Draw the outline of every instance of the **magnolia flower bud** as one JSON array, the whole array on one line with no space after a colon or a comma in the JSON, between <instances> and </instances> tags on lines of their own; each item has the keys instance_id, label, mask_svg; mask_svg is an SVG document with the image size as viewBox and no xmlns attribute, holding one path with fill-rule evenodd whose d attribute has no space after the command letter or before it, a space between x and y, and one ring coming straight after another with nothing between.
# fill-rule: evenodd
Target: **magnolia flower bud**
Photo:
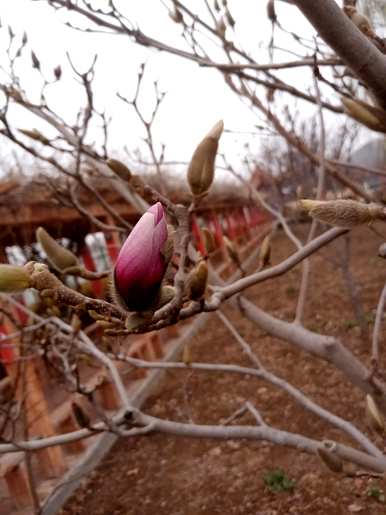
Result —
<instances>
[{"instance_id":1,"label":"magnolia flower bud","mask_svg":"<svg viewBox=\"0 0 386 515\"><path fill-rule=\"evenodd\" d=\"M50 140L43 135L43 134L35 128L31 130L27 129L18 129L21 133L28 137L45 145L49 145L50 144Z\"/></svg>"},{"instance_id":2,"label":"magnolia flower bud","mask_svg":"<svg viewBox=\"0 0 386 515\"><path fill-rule=\"evenodd\" d=\"M182 359L183 363L188 366L192 363L192 356L190 343L189 342L185 344L183 348Z\"/></svg>"},{"instance_id":3,"label":"magnolia flower bud","mask_svg":"<svg viewBox=\"0 0 386 515\"><path fill-rule=\"evenodd\" d=\"M223 16L220 16L218 20L216 20L216 30L220 37L224 38L226 33L226 27L225 20Z\"/></svg>"},{"instance_id":4,"label":"magnolia flower bud","mask_svg":"<svg viewBox=\"0 0 386 515\"><path fill-rule=\"evenodd\" d=\"M371 395L367 394L366 397L366 417L369 424L371 428L380 433L383 433L385 429L385 421L383 416L380 412L377 406L375 401Z\"/></svg>"},{"instance_id":5,"label":"magnolia flower bud","mask_svg":"<svg viewBox=\"0 0 386 515\"><path fill-rule=\"evenodd\" d=\"M74 313L71 319L71 327L74 332L74 333L78 333L81 330L82 326L82 322L79 316L75 313Z\"/></svg>"},{"instance_id":6,"label":"magnolia flower bud","mask_svg":"<svg viewBox=\"0 0 386 515\"><path fill-rule=\"evenodd\" d=\"M73 401L71 405L73 414L76 421L80 428L88 428L90 425L90 419L88 415L83 409L80 405Z\"/></svg>"},{"instance_id":7,"label":"magnolia flower bud","mask_svg":"<svg viewBox=\"0 0 386 515\"><path fill-rule=\"evenodd\" d=\"M0 291L5 293L9 293L23 291L30 287L31 280L30 279L30 275L24 267L5 264L0 264Z\"/></svg>"},{"instance_id":8,"label":"magnolia flower bud","mask_svg":"<svg viewBox=\"0 0 386 515\"><path fill-rule=\"evenodd\" d=\"M342 96L341 100L348 115L360 123L375 131L385 133L386 131L386 113L382 110L357 99L355 101Z\"/></svg>"},{"instance_id":9,"label":"magnolia flower bud","mask_svg":"<svg viewBox=\"0 0 386 515\"><path fill-rule=\"evenodd\" d=\"M384 244L381 244L378 250L378 256L384 258L385 260L386 256L386 243L382 243Z\"/></svg>"},{"instance_id":10,"label":"magnolia flower bud","mask_svg":"<svg viewBox=\"0 0 386 515\"><path fill-rule=\"evenodd\" d=\"M40 70L40 62L35 53L33 52L35 51L31 51L31 53L32 67L38 69L36 70Z\"/></svg>"},{"instance_id":11,"label":"magnolia flower bud","mask_svg":"<svg viewBox=\"0 0 386 515\"><path fill-rule=\"evenodd\" d=\"M227 236L223 236L223 240L225 244L226 249L229 256L234 263L239 266L241 262L240 259L239 255L233 243Z\"/></svg>"},{"instance_id":12,"label":"magnolia flower bud","mask_svg":"<svg viewBox=\"0 0 386 515\"><path fill-rule=\"evenodd\" d=\"M267 15L269 19L272 23L276 23L277 19L274 2L274 0L268 0L267 5Z\"/></svg>"},{"instance_id":13,"label":"magnolia flower bud","mask_svg":"<svg viewBox=\"0 0 386 515\"><path fill-rule=\"evenodd\" d=\"M260 261L260 265L262 268L270 264L271 248L271 235L267 235L264 239L260 247L259 255Z\"/></svg>"},{"instance_id":14,"label":"magnolia flower bud","mask_svg":"<svg viewBox=\"0 0 386 515\"><path fill-rule=\"evenodd\" d=\"M205 247L207 254L209 254L215 250L216 246L215 241L213 235L207 228L202 228L201 232L204 242Z\"/></svg>"},{"instance_id":15,"label":"magnolia flower bud","mask_svg":"<svg viewBox=\"0 0 386 515\"><path fill-rule=\"evenodd\" d=\"M60 79L62 75L62 70L60 65L59 65L55 67L53 71L55 76L56 80L60 80Z\"/></svg>"},{"instance_id":16,"label":"magnolia flower bud","mask_svg":"<svg viewBox=\"0 0 386 515\"><path fill-rule=\"evenodd\" d=\"M132 230L120 251L116 262L113 274L113 283L117 301L125 308L131 311L143 311L150 308L156 299L167 267L167 263L163 254L163 250L168 238L166 219L162 205L158 202L147 210Z\"/></svg>"},{"instance_id":17,"label":"magnolia flower bud","mask_svg":"<svg viewBox=\"0 0 386 515\"><path fill-rule=\"evenodd\" d=\"M38 241L41 245L43 249L47 256L47 259L53 268L60 272L62 272L71 267L75 267L79 264L78 259L70 250L66 249L59 244L57 242L54 238L52 238L44 228L40 227L36 231L36 237Z\"/></svg>"},{"instance_id":18,"label":"magnolia flower bud","mask_svg":"<svg viewBox=\"0 0 386 515\"><path fill-rule=\"evenodd\" d=\"M226 18L229 25L229 26L233 28L234 27L236 23L235 20L230 12L228 8L226 8L225 13Z\"/></svg>"},{"instance_id":19,"label":"magnolia flower bud","mask_svg":"<svg viewBox=\"0 0 386 515\"><path fill-rule=\"evenodd\" d=\"M191 271L188 276L187 281L187 289L189 298L193 300L198 300L204 296L206 288L208 275L208 269L207 265L205 261L200 261Z\"/></svg>"},{"instance_id":20,"label":"magnolia flower bud","mask_svg":"<svg viewBox=\"0 0 386 515\"><path fill-rule=\"evenodd\" d=\"M176 292L176 290L173 286L169 285L165 285L160 288L158 296L155 303L155 309L158 309L170 302L174 297Z\"/></svg>"},{"instance_id":21,"label":"magnolia flower bud","mask_svg":"<svg viewBox=\"0 0 386 515\"><path fill-rule=\"evenodd\" d=\"M189 165L187 175L188 182L193 195L198 196L205 194L209 190L214 178L214 172L215 160L218 147L218 143L223 130L223 122L219 121L211 130L199 144L194 152Z\"/></svg>"},{"instance_id":22,"label":"magnolia flower bud","mask_svg":"<svg viewBox=\"0 0 386 515\"><path fill-rule=\"evenodd\" d=\"M179 11L175 5L172 11L171 9L169 12L169 17L176 23L181 23L183 22L183 18L182 13Z\"/></svg>"},{"instance_id":23,"label":"magnolia flower bud","mask_svg":"<svg viewBox=\"0 0 386 515\"><path fill-rule=\"evenodd\" d=\"M345 13L358 28L362 32L367 35L371 35L374 34L374 30L369 19L365 16L357 11L356 6L344 6L343 9Z\"/></svg>"},{"instance_id":24,"label":"magnolia flower bud","mask_svg":"<svg viewBox=\"0 0 386 515\"><path fill-rule=\"evenodd\" d=\"M141 327L150 323L153 313L154 312L145 311L140 312L142 313L135 312L137 313L132 313L128 315L125 321L125 328L130 331L133 331Z\"/></svg>"},{"instance_id":25,"label":"magnolia flower bud","mask_svg":"<svg viewBox=\"0 0 386 515\"><path fill-rule=\"evenodd\" d=\"M117 175L123 180L128 181L132 178L132 174L126 165L124 165L121 161L114 159L107 159L106 162L107 166Z\"/></svg>"},{"instance_id":26,"label":"magnolia flower bud","mask_svg":"<svg viewBox=\"0 0 386 515\"><path fill-rule=\"evenodd\" d=\"M382 206L374 204L366 204L348 199L344 200L318 201L306 199L298 200L298 206L310 216L320 221L331 225L350 228L362 224L371 222L375 220L386 220L386 211Z\"/></svg>"},{"instance_id":27,"label":"magnolia flower bud","mask_svg":"<svg viewBox=\"0 0 386 515\"><path fill-rule=\"evenodd\" d=\"M317 452L320 458L330 470L336 473L338 473L342 472L343 468L343 463L341 459L335 454L328 449L326 448L321 447L317 449Z\"/></svg>"}]
</instances>

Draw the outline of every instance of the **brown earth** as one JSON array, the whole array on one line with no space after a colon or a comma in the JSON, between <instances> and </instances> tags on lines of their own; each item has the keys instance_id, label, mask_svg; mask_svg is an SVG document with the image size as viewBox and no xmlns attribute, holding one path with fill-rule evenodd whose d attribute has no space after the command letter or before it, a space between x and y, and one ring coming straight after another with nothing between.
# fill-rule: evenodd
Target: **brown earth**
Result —
<instances>
[{"instance_id":1,"label":"brown earth","mask_svg":"<svg viewBox=\"0 0 386 515\"><path fill-rule=\"evenodd\" d=\"M334 474L315 456L265 442L198 440L157 435L119 440L97 469L86 479L61 513L65 515L195 515L236 514L260 515L309 514L315 515L358 513L376 515L386 513L382 495L386 490L386 480L382 478L352 477L346 474ZM248 400L254 403L270 425L315 438L328 438L354 445L345 435L294 403L286 394L255 378L202 372L169 371L159 394L146 403L144 410L157 416L185 422L220 423ZM322 406L354 423L369 435L364 422L364 396L330 365L264 333L228 307L227 314L267 368L299 388ZM339 270L334 260L341 248L336 242L312 258L312 273L306 310L306 327L314 331L342 337L345 345L367 365L370 359L370 344L361 338ZM371 329L379 294L386 279L386 263L376 255L381 240L366 227L353 232L352 266ZM194 361L249 364L232 337L216 316L212 315L208 324L191 342ZM281 278L258 285L249 291L247 296L269 312L286 320L292 320L295 310L301 270L299 266ZM295 482L291 490L274 492L263 482L268 473L278 469L283 470L286 476ZM294 252L291 244L279 233L273 242L273 263ZM236 424L254 424L252 416L244 415ZM306 228L302 227L299 232L304 236Z\"/></svg>"}]
</instances>

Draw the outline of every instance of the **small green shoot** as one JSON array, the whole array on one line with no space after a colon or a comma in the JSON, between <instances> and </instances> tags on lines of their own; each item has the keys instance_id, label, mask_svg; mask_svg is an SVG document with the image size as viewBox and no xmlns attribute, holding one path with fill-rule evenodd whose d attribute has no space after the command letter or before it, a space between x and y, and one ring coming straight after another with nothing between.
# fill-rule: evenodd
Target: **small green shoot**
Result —
<instances>
[{"instance_id":1,"label":"small green shoot","mask_svg":"<svg viewBox=\"0 0 386 515\"><path fill-rule=\"evenodd\" d=\"M263 477L264 482L267 487L273 492L292 491L295 485L295 481L289 478L283 470L277 469L278 470L273 470L266 473Z\"/></svg>"},{"instance_id":2,"label":"small green shoot","mask_svg":"<svg viewBox=\"0 0 386 515\"><path fill-rule=\"evenodd\" d=\"M385 503L386 498L384 492L379 486L375 485L371 485L367 490L367 496L372 498L376 500L381 503Z\"/></svg>"}]
</instances>

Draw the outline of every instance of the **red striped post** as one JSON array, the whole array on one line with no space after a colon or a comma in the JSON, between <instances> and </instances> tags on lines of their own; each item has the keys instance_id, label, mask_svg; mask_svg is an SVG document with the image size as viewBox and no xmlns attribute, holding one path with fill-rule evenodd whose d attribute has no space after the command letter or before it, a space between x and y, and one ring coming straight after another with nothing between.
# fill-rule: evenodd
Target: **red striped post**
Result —
<instances>
[{"instance_id":1,"label":"red striped post","mask_svg":"<svg viewBox=\"0 0 386 515\"><path fill-rule=\"evenodd\" d=\"M224 245L222 227L217 215L213 212L211 216L212 223L214 227L214 233L215 239L218 245L222 248Z\"/></svg>"},{"instance_id":2,"label":"red striped post","mask_svg":"<svg viewBox=\"0 0 386 515\"><path fill-rule=\"evenodd\" d=\"M197 249L201 254L202 256L206 256L206 250L204 242L201 233L200 229L197 223L196 217L193 214L192 219L191 229L196 245Z\"/></svg>"},{"instance_id":3,"label":"red striped post","mask_svg":"<svg viewBox=\"0 0 386 515\"><path fill-rule=\"evenodd\" d=\"M85 268L91 271L97 271L92 257L87 245L84 245L81 252L81 255ZM96 297L101 297L103 290L103 286L100 280L94 280L90 281L91 287L93 292Z\"/></svg>"}]
</instances>

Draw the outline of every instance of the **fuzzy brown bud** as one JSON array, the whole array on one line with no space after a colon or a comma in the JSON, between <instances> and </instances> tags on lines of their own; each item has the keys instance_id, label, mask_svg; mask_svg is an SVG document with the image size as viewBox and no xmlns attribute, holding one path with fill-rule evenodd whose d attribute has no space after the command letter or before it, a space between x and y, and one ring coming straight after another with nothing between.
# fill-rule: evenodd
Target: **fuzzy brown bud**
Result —
<instances>
[{"instance_id":1,"label":"fuzzy brown bud","mask_svg":"<svg viewBox=\"0 0 386 515\"><path fill-rule=\"evenodd\" d=\"M370 21L367 17L362 14L358 12L355 6L344 6L343 10L345 13L357 27L360 31L364 33L365 35L370 36L375 35L374 30Z\"/></svg>"},{"instance_id":2,"label":"fuzzy brown bud","mask_svg":"<svg viewBox=\"0 0 386 515\"><path fill-rule=\"evenodd\" d=\"M5 264L0 264L0 292L9 293L16 292L20 292L30 287L31 281L30 275L26 269L20 266L17 266Z\"/></svg>"},{"instance_id":3,"label":"fuzzy brown bud","mask_svg":"<svg viewBox=\"0 0 386 515\"><path fill-rule=\"evenodd\" d=\"M165 286L161 286L157 299L155 303L155 309L159 309L160 308L168 303L174 298L176 291L174 287L170 285L163 285Z\"/></svg>"},{"instance_id":4,"label":"fuzzy brown bud","mask_svg":"<svg viewBox=\"0 0 386 515\"><path fill-rule=\"evenodd\" d=\"M272 23L276 23L277 19L274 3L274 0L269 0L267 3L267 15L269 19Z\"/></svg>"},{"instance_id":5,"label":"fuzzy brown bud","mask_svg":"<svg viewBox=\"0 0 386 515\"><path fill-rule=\"evenodd\" d=\"M367 421L370 427L379 433L383 433L385 429L385 421L383 416L379 410L377 405L375 401L371 395L367 394L366 397L366 415Z\"/></svg>"},{"instance_id":6,"label":"fuzzy brown bud","mask_svg":"<svg viewBox=\"0 0 386 515\"><path fill-rule=\"evenodd\" d=\"M214 178L215 161L218 147L218 143L224 128L222 121L219 121L204 138L197 147L194 152L189 165L187 175L188 182L193 195L200 196L208 192Z\"/></svg>"},{"instance_id":7,"label":"fuzzy brown bud","mask_svg":"<svg viewBox=\"0 0 386 515\"><path fill-rule=\"evenodd\" d=\"M189 298L193 300L199 300L204 296L206 288L208 276L208 269L207 265L205 261L201 261L192 269L188 276L187 281L187 289Z\"/></svg>"},{"instance_id":8,"label":"fuzzy brown bud","mask_svg":"<svg viewBox=\"0 0 386 515\"><path fill-rule=\"evenodd\" d=\"M341 100L348 115L360 123L375 131L385 133L386 131L386 113L381 109L366 103L357 99L353 100L342 96Z\"/></svg>"},{"instance_id":9,"label":"fuzzy brown bud","mask_svg":"<svg viewBox=\"0 0 386 515\"><path fill-rule=\"evenodd\" d=\"M19 129L20 132L26 136L45 145L49 145L51 141L47 138L41 133L36 129L28 130L30 129Z\"/></svg>"},{"instance_id":10,"label":"fuzzy brown bud","mask_svg":"<svg viewBox=\"0 0 386 515\"><path fill-rule=\"evenodd\" d=\"M223 240L225 244L225 247L229 256L233 262L237 264L239 267L240 263L240 258L238 253L232 241L226 236L225 237L224 235Z\"/></svg>"},{"instance_id":11,"label":"fuzzy brown bud","mask_svg":"<svg viewBox=\"0 0 386 515\"><path fill-rule=\"evenodd\" d=\"M74 267L78 265L78 259L70 250L66 249L59 244L55 239L51 237L45 229L41 227L39 227L36 232L36 236L38 241L41 245L43 249L47 256L47 259L53 268L60 272L62 272L71 267Z\"/></svg>"},{"instance_id":12,"label":"fuzzy brown bud","mask_svg":"<svg viewBox=\"0 0 386 515\"><path fill-rule=\"evenodd\" d=\"M262 268L270 264L271 250L271 235L267 235L264 239L260 247L259 255L260 263L261 268Z\"/></svg>"},{"instance_id":13,"label":"fuzzy brown bud","mask_svg":"<svg viewBox=\"0 0 386 515\"><path fill-rule=\"evenodd\" d=\"M209 254L215 250L216 248L215 240L213 235L211 231L210 231L206 228L202 228L201 233L203 238L206 251Z\"/></svg>"},{"instance_id":14,"label":"fuzzy brown bud","mask_svg":"<svg viewBox=\"0 0 386 515\"><path fill-rule=\"evenodd\" d=\"M88 428L90 425L90 418L80 405L73 401L71 405L73 414L77 424L82 428Z\"/></svg>"},{"instance_id":15,"label":"fuzzy brown bud","mask_svg":"<svg viewBox=\"0 0 386 515\"><path fill-rule=\"evenodd\" d=\"M346 200L341 199L328 201L319 201L307 199L298 200L298 206L310 216L320 221L331 225L350 228L358 225L372 222L376 220L386 220L386 209L376 204L366 204L348 199Z\"/></svg>"},{"instance_id":16,"label":"fuzzy brown bud","mask_svg":"<svg viewBox=\"0 0 386 515\"><path fill-rule=\"evenodd\" d=\"M123 180L128 181L130 181L132 177L132 173L131 172L126 165L125 165L120 161L116 159L107 159L106 162L107 166L117 175Z\"/></svg>"},{"instance_id":17,"label":"fuzzy brown bud","mask_svg":"<svg viewBox=\"0 0 386 515\"><path fill-rule=\"evenodd\" d=\"M81 330L82 326L82 322L79 316L75 313L74 313L71 319L71 324L72 330L76 333L77 333Z\"/></svg>"},{"instance_id":18,"label":"fuzzy brown bud","mask_svg":"<svg viewBox=\"0 0 386 515\"><path fill-rule=\"evenodd\" d=\"M320 458L324 463L332 472L339 473L343 472L343 463L341 459L335 454L328 449L323 447L317 448L317 453Z\"/></svg>"},{"instance_id":19,"label":"fuzzy brown bud","mask_svg":"<svg viewBox=\"0 0 386 515\"><path fill-rule=\"evenodd\" d=\"M62 75L62 70L60 65L59 65L55 67L53 71L54 71L54 73L56 80L60 80L60 79Z\"/></svg>"},{"instance_id":20,"label":"fuzzy brown bud","mask_svg":"<svg viewBox=\"0 0 386 515\"><path fill-rule=\"evenodd\" d=\"M225 13L226 18L229 25L229 26L233 28L234 27L236 22L235 21L233 17L228 8L226 8Z\"/></svg>"},{"instance_id":21,"label":"fuzzy brown bud","mask_svg":"<svg viewBox=\"0 0 386 515\"><path fill-rule=\"evenodd\" d=\"M32 67L38 70L40 70L40 62L35 53L33 52L35 51L31 51L31 53Z\"/></svg>"},{"instance_id":22,"label":"fuzzy brown bud","mask_svg":"<svg viewBox=\"0 0 386 515\"><path fill-rule=\"evenodd\" d=\"M173 10L170 10L169 13L169 17L176 23L182 23L183 21L183 16L179 9L175 6L174 6Z\"/></svg>"},{"instance_id":23,"label":"fuzzy brown bud","mask_svg":"<svg viewBox=\"0 0 386 515\"><path fill-rule=\"evenodd\" d=\"M226 33L226 27L225 18L224 16L220 16L216 22L216 30L218 34L221 38L224 38Z\"/></svg>"},{"instance_id":24,"label":"fuzzy brown bud","mask_svg":"<svg viewBox=\"0 0 386 515\"><path fill-rule=\"evenodd\" d=\"M384 244L381 244L378 250L378 256L384 259L386 259L386 243L382 243Z\"/></svg>"},{"instance_id":25,"label":"fuzzy brown bud","mask_svg":"<svg viewBox=\"0 0 386 515\"><path fill-rule=\"evenodd\" d=\"M184 347L183 349L182 358L183 363L188 366L192 363L192 358L191 347L189 343L189 341Z\"/></svg>"},{"instance_id":26,"label":"fuzzy brown bud","mask_svg":"<svg viewBox=\"0 0 386 515\"><path fill-rule=\"evenodd\" d=\"M106 318L102 315L101 315L94 310L89 309L88 312L89 316L95 320L103 320Z\"/></svg>"}]
</instances>

